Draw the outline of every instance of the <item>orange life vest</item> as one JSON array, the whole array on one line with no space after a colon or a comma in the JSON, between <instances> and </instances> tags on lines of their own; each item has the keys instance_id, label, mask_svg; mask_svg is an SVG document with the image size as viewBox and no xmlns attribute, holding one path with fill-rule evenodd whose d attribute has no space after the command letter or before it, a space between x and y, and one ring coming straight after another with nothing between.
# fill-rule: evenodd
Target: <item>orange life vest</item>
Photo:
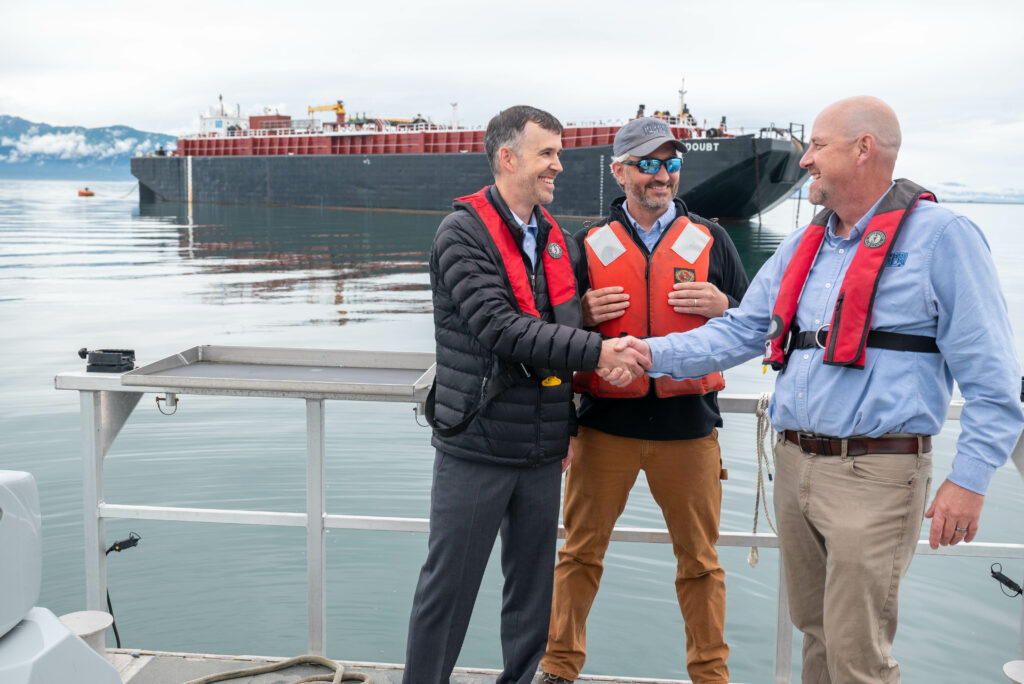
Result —
<instances>
[{"instance_id":1,"label":"orange life vest","mask_svg":"<svg viewBox=\"0 0 1024 684\"><path fill-rule=\"evenodd\" d=\"M606 337L617 337L626 334L638 337L661 336L675 332L683 332L702 326L708 319L699 315L677 313L668 303L668 295L675 282L707 282L711 250L714 239L708 228L681 215L666 231L656 246L649 259L632 238L628 229L616 221L589 230L585 242L589 276L592 289L621 285L630 296L630 304L623 315L599 324L596 330ZM574 377L574 389L601 397L618 398L634 398L646 396L650 387L650 378L644 375L625 387L619 388L603 380L594 372L577 372ZM661 398L682 395L699 395L723 389L725 385L722 373L715 372L700 378L677 381L665 376L654 379L656 395Z\"/></svg>"}]
</instances>

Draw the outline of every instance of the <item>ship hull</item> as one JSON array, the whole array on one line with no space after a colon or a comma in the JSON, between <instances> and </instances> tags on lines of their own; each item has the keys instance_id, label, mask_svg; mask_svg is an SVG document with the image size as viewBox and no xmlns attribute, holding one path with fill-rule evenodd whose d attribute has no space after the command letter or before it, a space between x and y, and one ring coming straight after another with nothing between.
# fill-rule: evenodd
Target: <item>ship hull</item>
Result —
<instances>
[{"instance_id":1,"label":"ship hull","mask_svg":"<svg viewBox=\"0 0 1024 684\"><path fill-rule=\"evenodd\" d=\"M423 154L324 154L237 156L139 157L131 159L131 172L139 181L140 200L182 202L191 202L431 211L450 211L453 198L474 192L493 181L485 156L479 153ZM802 146L794 140L748 137L692 140L681 171L679 193L691 210L709 218L746 219L768 210L791 195L807 176L798 164ZM594 217L606 214L610 201L622 193L609 169L611 145L565 148L561 158L564 170L556 180L555 200L548 208L556 216Z\"/></svg>"}]
</instances>

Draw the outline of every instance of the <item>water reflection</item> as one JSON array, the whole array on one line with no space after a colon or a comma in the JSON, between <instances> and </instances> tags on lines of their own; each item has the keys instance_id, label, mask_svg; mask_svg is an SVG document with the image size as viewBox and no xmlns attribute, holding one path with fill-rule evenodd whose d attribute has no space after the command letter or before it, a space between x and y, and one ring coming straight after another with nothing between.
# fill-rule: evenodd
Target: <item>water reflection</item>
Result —
<instances>
[{"instance_id":1,"label":"water reflection","mask_svg":"<svg viewBox=\"0 0 1024 684\"><path fill-rule=\"evenodd\" d=\"M306 323L342 325L383 315L430 313L428 267L429 249L442 213L433 212L395 212L306 208L218 205L188 205L176 203L140 204L137 220L173 225L177 233L178 255L184 265L217 278L201 295L205 302L226 304L259 301L294 302L317 302L335 307L332 318L317 316ZM726 226L751 277L792 228L786 224L792 212L774 211L761 221L733 223ZM582 219L565 219L560 224L572 234L590 224Z\"/></svg>"},{"instance_id":2,"label":"water reflection","mask_svg":"<svg viewBox=\"0 0 1024 684\"><path fill-rule=\"evenodd\" d=\"M213 205L194 205L190 214L184 203L140 204L138 218L144 221L158 220L177 227L178 253L183 262L205 274L220 276L217 286L204 293L204 299L225 303L249 300L318 301L336 306L335 320L313 319L312 324L339 324L369 320L381 314L430 313L428 259L431 242L441 215L434 213L383 212Z\"/></svg>"},{"instance_id":3,"label":"water reflection","mask_svg":"<svg viewBox=\"0 0 1024 684\"><path fill-rule=\"evenodd\" d=\"M245 261L247 269L257 271L331 268L340 272L356 271L361 274L390 272L425 266L430 244L440 216L435 214L228 206L218 205L195 205L190 219L186 205L169 203L139 204L139 218L159 218L179 226L179 241L183 258L229 261L225 264L207 264L211 268L240 270L238 261Z\"/></svg>"}]
</instances>

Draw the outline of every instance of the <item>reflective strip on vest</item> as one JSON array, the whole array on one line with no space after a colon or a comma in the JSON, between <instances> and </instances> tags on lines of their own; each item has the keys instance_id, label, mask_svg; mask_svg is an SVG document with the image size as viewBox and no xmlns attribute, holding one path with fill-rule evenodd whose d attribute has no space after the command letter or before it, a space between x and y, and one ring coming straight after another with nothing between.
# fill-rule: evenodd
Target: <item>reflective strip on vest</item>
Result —
<instances>
[{"instance_id":1,"label":"reflective strip on vest","mask_svg":"<svg viewBox=\"0 0 1024 684\"><path fill-rule=\"evenodd\" d=\"M699 315L677 313L668 303L668 296L675 282L707 282L713 237L706 227L681 216L674 221L657 244L649 262L645 254L632 238L628 229L617 221L591 229L585 241L590 284L593 289L620 285L630 296L629 305L622 316L600 323L595 330L607 337L618 337L625 334L637 337L660 336L675 332L684 332L702 326L708 319ZM601 397L622 398L644 397L649 391L650 380L646 374L621 389L603 380L594 372L577 372L574 377L574 389ZM679 381L664 377L655 378L655 392L658 397L703 394L725 388L722 373L713 373L703 377Z\"/></svg>"},{"instance_id":2,"label":"reflective strip on vest","mask_svg":"<svg viewBox=\"0 0 1024 684\"><path fill-rule=\"evenodd\" d=\"M471 205L480 217L498 248L517 303L522 312L539 318L531 285L519 248L509 228L486 196L488 186L473 194L455 200ZM542 253L542 261L552 307L556 307L572 299L576 293L575 281L563 234L554 220L545 209L540 207L544 217L551 225L548 235L548 241Z\"/></svg>"},{"instance_id":3,"label":"reflective strip on vest","mask_svg":"<svg viewBox=\"0 0 1024 684\"><path fill-rule=\"evenodd\" d=\"M907 217L920 199L937 202L933 193L906 179L899 179L883 199L868 224L844 277L835 305L825 346L824 364L863 369L875 295L886 263ZM824 238L831 211L826 209L816 216L806 230L782 277L767 336L764 363L779 371L785 366L785 343L792 328L800 296Z\"/></svg>"}]
</instances>

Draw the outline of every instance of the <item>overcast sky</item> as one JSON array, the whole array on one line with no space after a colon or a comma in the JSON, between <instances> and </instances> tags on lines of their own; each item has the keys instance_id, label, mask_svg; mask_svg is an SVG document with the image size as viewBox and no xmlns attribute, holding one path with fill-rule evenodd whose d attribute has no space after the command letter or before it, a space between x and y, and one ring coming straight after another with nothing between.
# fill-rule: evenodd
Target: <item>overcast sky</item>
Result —
<instances>
[{"instance_id":1,"label":"overcast sky","mask_svg":"<svg viewBox=\"0 0 1024 684\"><path fill-rule=\"evenodd\" d=\"M454 0L372 2L255 0L247 2L87 2L3 0L0 4L0 112L54 125L106 126L120 123L144 130L180 134L196 129L197 115L223 96L226 104L251 114L267 106L303 118L308 106L344 100L350 112L406 117L418 114L449 122L454 101L462 124L481 124L505 105L526 103L547 109L564 121L624 118L633 115L639 102L653 109L677 108L680 79L685 77L689 108L699 120L727 116L731 129L802 121L809 131L816 113L826 104L852 94L874 94L889 102L900 116L905 140L897 172L923 183L960 182L974 187L1024 189L1024 3L1019 0L908 0L832 2L825 0L664 2L524 0L505 2Z\"/></svg>"}]
</instances>

